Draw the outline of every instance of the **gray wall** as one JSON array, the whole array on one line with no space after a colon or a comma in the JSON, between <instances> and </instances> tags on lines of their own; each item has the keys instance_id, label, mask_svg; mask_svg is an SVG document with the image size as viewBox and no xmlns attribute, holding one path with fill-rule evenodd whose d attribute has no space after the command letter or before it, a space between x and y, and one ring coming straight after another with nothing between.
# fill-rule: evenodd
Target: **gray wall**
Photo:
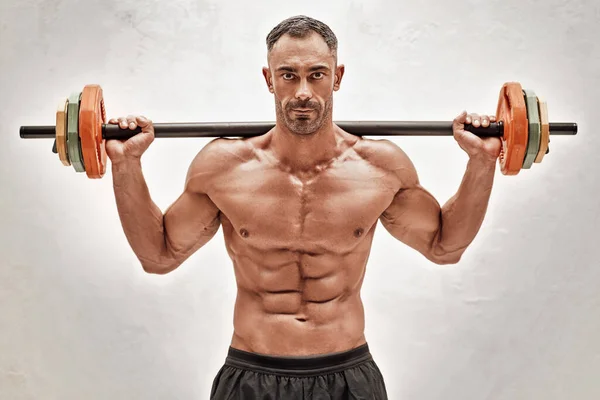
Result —
<instances>
[{"instance_id":1,"label":"gray wall","mask_svg":"<svg viewBox=\"0 0 600 400\"><path fill-rule=\"evenodd\" d=\"M590 400L600 398L599 246L597 228L600 224L597 115L600 81L600 3L581 0L456 2L372 0L287 3L278 1L148 1L2 0L0 7L0 221L0 400L207 399L210 384L224 359L231 335L235 281L220 233L176 271L166 276L145 275L127 244L116 212L110 173L101 180L91 180L60 163L49 140L25 140L18 138L18 126L53 124L58 100L92 82L103 86L109 117L142 113L157 122L274 120L273 100L262 79L266 33L284 17L305 13L329 23L340 39L340 60L348 67L341 91L335 95L335 120L450 120L462 110L494 114L501 84L514 79L547 99L552 122L579 122L580 134L574 137L552 137L551 152L542 163L516 176L497 175L488 214L480 233L459 265L442 267L431 264L414 251L395 241L380 227L376 236L363 291L367 315L367 339L386 379L391 399L452 400ZM457 190L468 159L452 138L412 138L393 139L412 157L424 185L443 203ZM143 158L144 172L155 202L164 210L181 192L189 161L210 139L157 139Z\"/></svg>"}]
</instances>

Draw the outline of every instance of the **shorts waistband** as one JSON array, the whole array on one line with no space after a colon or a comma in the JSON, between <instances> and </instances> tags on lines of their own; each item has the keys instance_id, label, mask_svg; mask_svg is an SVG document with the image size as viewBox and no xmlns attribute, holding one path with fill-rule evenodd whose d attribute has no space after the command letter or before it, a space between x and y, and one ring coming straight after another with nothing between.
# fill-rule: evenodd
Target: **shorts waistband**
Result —
<instances>
[{"instance_id":1,"label":"shorts waistband","mask_svg":"<svg viewBox=\"0 0 600 400\"><path fill-rule=\"evenodd\" d=\"M294 356L288 357L267 355L256 353L252 353L229 347L228 354L224 365L260 372L290 376L305 376L339 372L344 370L372 360L372 356L369 349L368 344L365 344L350 350L342 352L310 356Z\"/></svg>"}]
</instances>

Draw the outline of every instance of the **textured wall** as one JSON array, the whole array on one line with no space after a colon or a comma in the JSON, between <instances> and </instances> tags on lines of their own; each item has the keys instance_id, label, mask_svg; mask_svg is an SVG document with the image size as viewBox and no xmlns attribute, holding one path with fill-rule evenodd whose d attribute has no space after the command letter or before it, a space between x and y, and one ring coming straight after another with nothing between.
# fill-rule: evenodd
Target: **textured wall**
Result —
<instances>
[{"instance_id":1,"label":"textured wall","mask_svg":"<svg viewBox=\"0 0 600 400\"><path fill-rule=\"evenodd\" d=\"M363 293L367 315L367 339L386 379L391 399L446 400L591 400L600 398L600 319L598 226L600 222L596 119L600 82L600 5L592 0L417 2L391 0L307 2L256 1L149 1L1 0L0 7L0 264L0 400L203 399L224 359L231 335L235 281L220 234L171 275L155 276L144 274L123 236L115 206L110 173L98 182L61 165L48 140L22 140L17 135L20 125L53 124L58 99L92 82L103 85L109 117L141 113L157 122L274 120L274 106L259 70L265 63L265 35L276 23L293 14L308 14L329 23L340 39L340 59L348 70L335 100L335 119L450 120L462 110L494 114L499 90L504 81L516 80L547 99L552 122L579 122L578 137L552 137L551 152L543 163L514 177L497 176L488 214L480 233L458 266L438 267L393 239L380 227L376 236ZM415 163L423 183L443 204L457 189L466 165L466 156L450 138L396 138ZM143 167L154 201L164 209L180 194L189 162L208 139L157 139L143 158Z\"/></svg>"}]
</instances>

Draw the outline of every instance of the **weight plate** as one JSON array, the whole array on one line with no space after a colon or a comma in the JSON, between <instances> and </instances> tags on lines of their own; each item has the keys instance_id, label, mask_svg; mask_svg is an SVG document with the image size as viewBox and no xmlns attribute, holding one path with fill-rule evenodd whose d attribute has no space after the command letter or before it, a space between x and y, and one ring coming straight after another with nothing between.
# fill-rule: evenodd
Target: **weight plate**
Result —
<instances>
[{"instance_id":1,"label":"weight plate","mask_svg":"<svg viewBox=\"0 0 600 400\"><path fill-rule=\"evenodd\" d=\"M540 119L537 98L534 91L526 89L523 93L525 97L528 120L528 143L523 165L523 169L530 169L534 162L538 154L540 146L540 138L541 134Z\"/></svg>"},{"instance_id":2,"label":"weight plate","mask_svg":"<svg viewBox=\"0 0 600 400\"><path fill-rule=\"evenodd\" d=\"M534 163L541 163L544 157L548 150L550 138L549 131L549 122L548 115L547 104L544 99L538 96L539 111L541 123L541 136L540 147L536 158Z\"/></svg>"},{"instance_id":3,"label":"weight plate","mask_svg":"<svg viewBox=\"0 0 600 400\"><path fill-rule=\"evenodd\" d=\"M81 100L79 127L81 142L86 169L87 177L95 179L99 179L105 174L107 157L105 147L105 142L102 137L102 126L106 121L102 88L98 85L86 85L83 90Z\"/></svg>"},{"instance_id":4,"label":"weight plate","mask_svg":"<svg viewBox=\"0 0 600 400\"><path fill-rule=\"evenodd\" d=\"M76 172L85 172L85 165L83 160L79 135L79 104L81 95L78 91L71 94L68 100L67 131L67 143L69 159Z\"/></svg>"},{"instance_id":5,"label":"weight plate","mask_svg":"<svg viewBox=\"0 0 600 400\"><path fill-rule=\"evenodd\" d=\"M59 102L56 114L56 122L55 131L56 139L55 143L57 152L60 160L64 166L70 166L71 164L68 156L67 141L67 116L68 98L64 98Z\"/></svg>"},{"instance_id":6,"label":"weight plate","mask_svg":"<svg viewBox=\"0 0 600 400\"><path fill-rule=\"evenodd\" d=\"M502 121L504 126L504 134L502 138L502 146L499 158L502 173L505 175L516 175L522 167L527 146L528 140L528 129L527 112L522 87L518 82L509 82L504 84L500 92L496 115L496 121Z\"/></svg>"}]
</instances>

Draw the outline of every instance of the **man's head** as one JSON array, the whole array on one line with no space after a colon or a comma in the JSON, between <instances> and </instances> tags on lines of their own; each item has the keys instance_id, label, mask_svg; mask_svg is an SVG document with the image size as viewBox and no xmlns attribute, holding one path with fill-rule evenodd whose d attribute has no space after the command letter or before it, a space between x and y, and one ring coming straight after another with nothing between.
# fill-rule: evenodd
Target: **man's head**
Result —
<instances>
[{"instance_id":1,"label":"man's head","mask_svg":"<svg viewBox=\"0 0 600 400\"><path fill-rule=\"evenodd\" d=\"M297 16L286 19L276 26L267 36L268 66L262 70L270 92L274 94L278 122L283 124L292 132L299 135L311 135L327 122L331 120L333 99L333 92L339 89L344 70L344 65L337 65L337 38L328 26L321 22L306 16Z\"/></svg>"}]
</instances>

